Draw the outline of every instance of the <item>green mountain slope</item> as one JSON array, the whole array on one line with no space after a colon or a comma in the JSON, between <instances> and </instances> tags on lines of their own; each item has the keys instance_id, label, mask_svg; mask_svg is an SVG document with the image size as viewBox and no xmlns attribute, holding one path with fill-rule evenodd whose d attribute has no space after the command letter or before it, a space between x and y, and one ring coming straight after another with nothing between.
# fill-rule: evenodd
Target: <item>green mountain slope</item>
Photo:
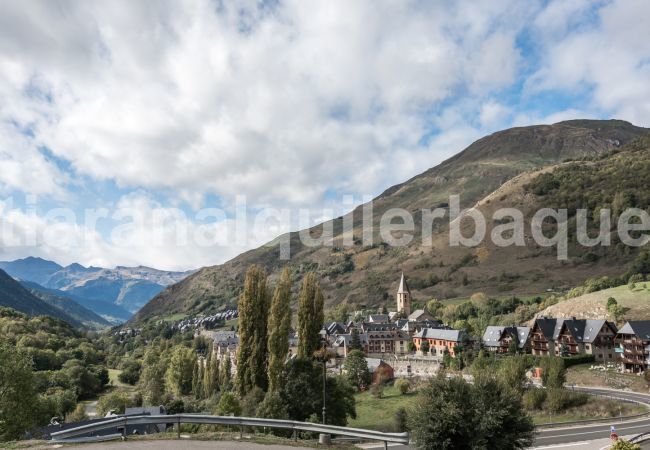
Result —
<instances>
[{"instance_id":1,"label":"green mountain slope","mask_svg":"<svg viewBox=\"0 0 650 450\"><path fill-rule=\"evenodd\" d=\"M0 269L0 306L8 307L24 313L30 316L38 316L40 315L53 317L64 321L76 327L82 326L82 323L68 314L64 311L41 300L33 295L5 272Z\"/></svg>"},{"instance_id":2,"label":"green mountain slope","mask_svg":"<svg viewBox=\"0 0 650 450\"><path fill-rule=\"evenodd\" d=\"M392 305L400 271L404 270L410 278L410 286L416 300L425 301L431 298L452 298L480 291L488 293L537 293L552 288L575 285L592 276L620 272L621 268L604 259L583 263L579 258L568 263L556 260L553 249L540 249L533 246L513 248L496 248L488 244L475 248L449 248L448 226L443 224L434 230L433 247L423 246L417 238L408 247L396 248L382 245L378 238L377 226L382 214L390 208L403 208L415 213L416 229L420 226L420 209L446 205L451 194L460 194L462 207L477 205L489 216L497 207L518 206L527 211L544 204L544 198L522 189L541 173L535 170L557 164L567 159L590 159L619 148L649 131L624 122L580 120L548 125L514 128L482 138L454 157L406 182L388 189L373 201L374 245L363 246L361 240L362 207L358 207L353 213L355 245L351 248L341 246L342 218L334 220L335 243L333 247L308 248L300 244L298 233L290 233L291 258L288 262L279 260L278 241L247 252L222 265L205 268L162 292L140 310L133 319L138 321L175 314L191 314L210 312L236 304L246 268L252 264L260 264L268 270L273 280L282 266L289 264L296 282L309 270L316 270L322 281L328 305L347 304L351 307ZM319 225L309 231L316 237L321 229ZM626 264L623 255L615 263Z\"/></svg>"},{"instance_id":3,"label":"green mountain slope","mask_svg":"<svg viewBox=\"0 0 650 450\"><path fill-rule=\"evenodd\" d=\"M110 327L111 323L101 316L86 308L70 297L63 295L57 291L47 289L33 282L21 282L20 284L28 290L31 294L52 306L63 311L70 316L87 327L93 329L100 329Z\"/></svg>"}]
</instances>

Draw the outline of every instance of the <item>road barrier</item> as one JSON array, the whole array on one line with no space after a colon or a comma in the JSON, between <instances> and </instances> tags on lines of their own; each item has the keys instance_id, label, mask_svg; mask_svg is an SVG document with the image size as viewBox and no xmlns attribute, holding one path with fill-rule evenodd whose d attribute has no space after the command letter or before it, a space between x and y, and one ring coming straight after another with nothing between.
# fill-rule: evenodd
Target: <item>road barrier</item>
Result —
<instances>
[{"instance_id":1,"label":"road barrier","mask_svg":"<svg viewBox=\"0 0 650 450\"><path fill-rule=\"evenodd\" d=\"M177 414L175 415L144 415L122 416L111 418L101 422L84 425L69 429L51 433L52 440L58 442L71 442L83 436L87 436L100 431L120 428L126 430L127 425L154 425L163 424L176 426L178 437L180 437L180 424L220 425L240 427L240 434L243 434L243 427L262 427L286 429L299 431L350 437L372 441L380 441L384 443L384 447L387 448L388 443L409 444L409 433L387 433L370 430L287 420L266 419L243 417L218 416L194 414Z\"/></svg>"}]
</instances>

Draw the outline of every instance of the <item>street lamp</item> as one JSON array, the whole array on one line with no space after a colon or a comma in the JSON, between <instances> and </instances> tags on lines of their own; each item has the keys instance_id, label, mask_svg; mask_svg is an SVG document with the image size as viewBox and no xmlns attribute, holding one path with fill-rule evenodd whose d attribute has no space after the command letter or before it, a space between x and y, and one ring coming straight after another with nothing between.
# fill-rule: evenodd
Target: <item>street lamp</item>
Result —
<instances>
[{"instance_id":1,"label":"street lamp","mask_svg":"<svg viewBox=\"0 0 650 450\"><path fill-rule=\"evenodd\" d=\"M323 404L322 409L322 424L325 425L326 423L326 383L327 379L326 370L326 365L327 361L336 356L333 352L329 351L326 347L326 341L327 340L323 339L322 344L322 348L314 352L314 357L317 361L322 362L323 367L322 378L323 387L322 396L322 400ZM331 441L331 438L329 434L320 434L319 443L329 445Z\"/></svg>"}]
</instances>

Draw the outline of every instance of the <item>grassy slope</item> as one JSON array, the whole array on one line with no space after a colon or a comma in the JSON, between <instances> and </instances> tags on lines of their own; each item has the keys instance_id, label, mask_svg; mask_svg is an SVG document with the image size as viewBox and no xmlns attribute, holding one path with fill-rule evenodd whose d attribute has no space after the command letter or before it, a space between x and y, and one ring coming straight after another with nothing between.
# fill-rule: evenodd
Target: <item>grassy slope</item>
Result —
<instances>
[{"instance_id":1,"label":"grassy slope","mask_svg":"<svg viewBox=\"0 0 650 450\"><path fill-rule=\"evenodd\" d=\"M413 407L417 394L415 393L408 393L402 396L395 387L391 386L385 388L383 398L379 399L373 397L369 391L356 394L356 403L357 419L350 421L348 425L352 427L363 428L385 431L394 431L394 419L396 411L401 407L408 408Z\"/></svg>"},{"instance_id":2,"label":"grassy slope","mask_svg":"<svg viewBox=\"0 0 650 450\"><path fill-rule=\"evenodd\" d=\"M606 317L610 320L614 320L608 313L606 307L607 299L611 297L615 298L620 306L629 308L623 317L623 320L650 320L650 282L645 283L641 282L636 284L635 290L631 290L625 285L590 293L577 297L565 300L542 311L538 314L553 317L567 317L574 316L578 318L602 318Z\"/></svg>"},{"instance_id":3,"label":"grassy slope","mask_svg":"<svg viewBox=\"0 0 650 450\"><path fill-rule=\"evenodd\" d=\"M606 260L588 264L558 262L552 249L539 249L534 247L501 249L487 246L476 249L450 248L446 226L442 225L434 234L433 247L423 246L418 238L407 247L362 246L360 241L351 248L339 249L341 237L341 219L333 222L335 247L306 248L301 245L297 233L291 233L291 261L279 261L277 242L252 250L222 265L205 268L164 291L145 306L135 317L135 321L181 313L207 313L235 305L242 285L244 272L252 264L259 264L268 269L271 285L285 263L291 268L296 290L304 273L316 269L322 283L328 306L343 302L360 306L374 307L384 304L392 305L400 271L404 270L413 282L411 288L415 298L424 301L434 297L442 299L468 296L477 291L484 291L489 294L534 294L550 288L572 287L589 277L618 273L627 262ZM518 174L545 165L556 164L567 158L599 155L616 147L615 141L622 143L648 131L617 121L584 122L578 121L554 125L511 129L481 139L456 156L406 182L388 189L373 201L373 223L377 224L384 211L398 206L415 212L416 230L421 222L417 212L424 208L435 208L448 200L448 194L461 194L463 207L481 203L480 208L491 214L495 206L511 206L533 208L530 195L523 191L524 180L510 185L511 192L500 192L499 197L490 197L491 193ZM357 208L353 214L356 236L360 236L361 209ZM478 262L459 266L458 262L468 255L476 257ZM432 275L442 280L435 284L423 284ZM315 227L310 231L316 236L320 234L321 227ZM352 259L353 267L346 265L346 258ZM503 283L502 274L508 275L509 281ZM488 220L488 233L493 224ZM466 276L468 283L461 282Z\"/></svg>"}]
</instances>

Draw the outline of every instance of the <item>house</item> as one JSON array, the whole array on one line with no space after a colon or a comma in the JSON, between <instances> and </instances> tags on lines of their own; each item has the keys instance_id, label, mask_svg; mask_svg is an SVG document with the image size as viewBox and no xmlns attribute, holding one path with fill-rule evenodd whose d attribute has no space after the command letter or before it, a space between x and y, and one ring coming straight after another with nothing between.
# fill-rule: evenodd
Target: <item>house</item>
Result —
<instances>
[{"instance_id":1,"label":"house","mask_svg":"<svg viewBox=\"0 0 650 450\"><path fill-rule=\"evenodd\" d=\"M518 351L524 353L530 353L531 347L531 327L521 327L511 326L507 327L501 326L488 326L483 336L482 342L485 348L490 351L498 353L507 353L512 342L516 339Z\"/></svg>"},{"instance_id":2,"label":"house","mask_svg":"<svg viewBox=\"0 0 650 450\"><path fill-rule=\"evenodd\" d=\"M408 353L408 345L411 339L409 334L397 329L385 330L367 331L366 333L368 345L367 354L386 354L403 355Z\"/></svg>"},{"instance_id":3,"label":"house","mask_svg":"<svg viewBox=\"0 0 650 450\"><path fill-rule=\"evenodd\" d=\"M388 364L384 361L380 359L376 358L365 358L368 365L368 368L372 378L372 383L382 383L394 379L394 371L393 367Z\"/></svg>"},{"instance_id":4,"label":"house","mask_svg":"<svg viewBox=\"0 0 650 450\"><path fill-rule=\"evenodd\" d=\"M352 332L347 334L343 334L336 336L331 345L338 357L347 358L348 354L353 348L350 348L353 338ZM368 338L367 334L363 333L358 333L359 338L359 342L361 346L361 350L366 354L368 353Z\"/></svg>"},{"instance_id":5,"label":"house","mask_svg":"<svg viewBox=\"0 0 650 450\"><path fill-rule=\"evenodd\" d=\"M388 314L371 314L369 315L368 316L368 322L371 323L388 323L390 319Z\"/></svg>"},{"instance_id":6,"label":"house","mask_svg":"<svg viewBox=\"0 0 650 450\"><path fill-rule=\"evenodd\" d=\"M406 321L406 323L401 326L400 329L408 333L412 336L419 331L424 328L430 328L451 329L448 327L443 325L441 321L437 320L426 320L413 322ZM399 328L400 323L397 323Z\"/></svg>"},{"instance_id":7,"label":"house","mask_svg":"<svg viewBox=\"0 0 650 450\"><path fill-rule=\"evenodd\" d=\"M407 318L409 322L414 322L431 321L435 320L433 316L424 310L422 309L418 309L414 311L407 317Z\"/></svg>"},{"instance_id":8,"label":"house","mask_svg":"<svg viewBox=\"0 0 650 450\"><path fill-rule=\"evenodd\" d=\"M558 324L558 319L545 317L541 317L536 319L531 331L532 335L531 340L532 354L538 356L550 356L555 355L555 343L561 327L563 318Z\"/></svg>"},{"instance_id":9,"label":"house","mask_svg":"<svg viewBox=\"0 0 650 450\"><path fill-rule=\"evenodd\" d=\"M433 328L424 328L413 336L413 343L419 353L423 342L428 341L429 345L429 353L432 355L442 357L446 349L452 357L456 357L456 348L470 341L470 338L464 330L445 329Z\"/></svg>"},{"instance_id":10,"label":"house","mask_svg":"<svg viewBox=\"0 0 650 450\"><path fill-rule=\"evenodd\" d=\"M610 362L615 360L614 343L617 332L616 326L612 323L605 320L592 320L571 318L569 319L564 319L557 337L555 348L555 356L574 356L580 354L593 354L597 362Z\"/></svg>"},{"instance_id":11,"label":"house","mask_svg":"<svg viewBox=\"0 0 650 450\"><path fill-rule=\"evenodd\" d=\"M618 332L615 339L616 352L619 356L619 361L620 367L624 372L635 373L641 373L645 371L650 364L650 321L628 321Z\"/></svg>"},{"instance_id":12,"label":"house","mask_svg":"<svg viewBox=\"0 0 650 450\"><path fill-rule=\"evenodd\" d=\"M617 331L616 327L613 323L603 320L577 319L575 317L558 319L542 317L535 320L532 332L532 354L540 356L573 356L579 354L593 354L597 362L615 361L616 357L614 350L614 341Z\"/></svg>"}]
</instances>

